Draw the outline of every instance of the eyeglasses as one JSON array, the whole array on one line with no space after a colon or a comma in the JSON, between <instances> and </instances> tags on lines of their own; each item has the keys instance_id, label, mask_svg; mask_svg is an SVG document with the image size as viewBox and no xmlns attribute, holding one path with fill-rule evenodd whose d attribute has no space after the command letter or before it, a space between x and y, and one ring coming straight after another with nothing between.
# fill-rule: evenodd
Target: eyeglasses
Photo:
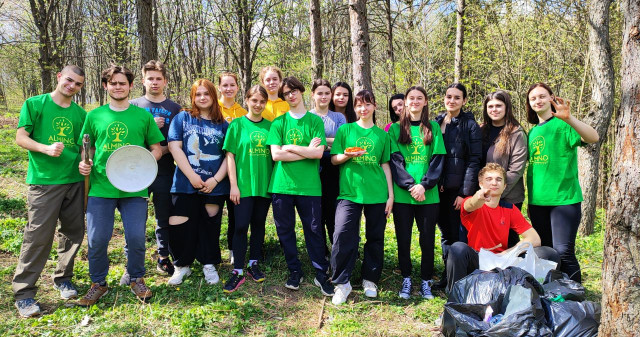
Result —
<instances>
[{"instance_id":1,"label":"eyeglasses","mask_svg":"<svg viewBox=\"0 0 640 337\"><path fill-rule=\"evenodd\" d=\"M295 95L299 93L300 91L298 89L294 89L286 92L283 92L283 96L286 97L290 96L291 95Z\"/></svg>"}]
</instances>

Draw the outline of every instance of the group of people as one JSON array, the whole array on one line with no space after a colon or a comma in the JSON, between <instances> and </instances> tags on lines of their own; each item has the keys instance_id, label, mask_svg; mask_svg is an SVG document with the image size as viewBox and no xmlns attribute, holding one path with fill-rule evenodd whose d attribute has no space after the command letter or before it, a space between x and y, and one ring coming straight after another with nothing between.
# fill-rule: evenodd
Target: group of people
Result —
<instances>
[{"instance_id":1,"label":"group of people","mask_svg":"<svg viewBox=\"0 0 640 337\"><path fill-rule=\"evenodd\" d=\"M377 102L373 92L364 89L354 95L348 83L315 79L310 90L315 109L307 110L304 99L305 86L295 76L284 77L278 67L268 66L260 71L260 84L247 89L244 101L247 111L235 100L240 87L235 73L220 73L217 86L206 78L195 81L190 89L190 109L183 109L163 94L169 78L162 62L151 60L142 67L143 96L129 101L135 75L125 67L111 66L103 71L101 80L111 102L87 113L71 100L84 84L85 74L81 68L69 64L59 73L55 91L27 99L21 111L15 142L29 151L28 185L28 225L12 285L19 314L27 318L41 312L35 298L36 284L50 251L58 219L58 262L53 283L65 300L79 296L72 281L74 259L84 236L83 177L91 177L86 210L90 288L77 304L90 307L109 291L106 279L109 268L107 249L113 230L115 209L119 209L125 233L127 264L122 280L141 301L153 297L145 282L145 231L148 197L152 196L156 216L157 270L170 276L167 284L178 285L192 273L191 266L197 260L209 285L221 281L215 266L221 263L220 234L224 204L228 211L228 245L233 268L222 289L231 294L246 281L245 272L257 283L265 280L262 268L266 218L271 205L276 230L289 272L285 287L296 291L305 277L297 251L296 212L302 224L306 249L315 273L313 283L337 305L346 301L352 289L350 281L359 253L361 216L365 216L365 240L361 271L364 296L376 298L384 260L384 236L387 218L393 214L402 283L398 287L398 296L406 300L412 296L411 238L414 221L418 229L421 258L419 296L433 299L432 288L446 288L478 267L477 251L482 247L501 254L522 241L530 242L541 256L559 262L559 268L580 282L580 268L574 251L582 198L577 176L577 146L599 140L594 129L571 116L569 103L556 96L545 83L533 84L527 94L528 122L535 124L528 136L514 116L509 94L503 90L492 93L485 98L482 125L478 125L472 113L463 109L467 99L466 87L456 82L445 90L444 113L430 120L426 90L418 85L390 98L389 111L392 122L383 129L375 124ZM108 181L105 164L112 152L127 144L147 147L158 162L158 175L149 189L128 193L117 189ZM434 283L435 224L440 228L445 273ZM525 195L523 174L529 160L527 179L530 225L520 212ZM88 133L94 158L83 160L82 137Z\"/></svg>"}]
</instances>

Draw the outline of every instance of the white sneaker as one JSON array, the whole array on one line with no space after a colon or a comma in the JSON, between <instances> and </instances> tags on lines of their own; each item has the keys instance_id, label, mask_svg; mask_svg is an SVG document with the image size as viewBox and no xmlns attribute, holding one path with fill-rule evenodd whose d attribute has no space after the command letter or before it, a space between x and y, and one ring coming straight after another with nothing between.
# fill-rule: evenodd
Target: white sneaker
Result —
<instances>
[{"instance_id":1,"label":"white sneaker","mask_svg":"<svg viewBox=\"0 0 640 337\"><path fill-rule=\"evenodd\" d=\"M364 295L370 298L374 298L377 297L377 286L374 282L367 280L363 280L362 287L363 285L364 291Z\"/></svg>"},{"instance_id":2,"label":"white sneaker","mask_svg":"<svg viewBox=\"0 0 640 337\"><path fill-rule=\"evenodd\" d=\"M179 267L180 266L175 266L175 270L173 275L171 276L167 282L170 285L179 285L183 282L183 278L189 276L192 272L189 266Z\"/></svg>"},{"instance_id":3,"label":"white sneaker","mask_svg":"<svg viewBox=\"0 0 640 337\"><path fill-rule=\"evenodd\" d=\"M213 264L207 264L203 266L203 271L205 279L205 281L209 284L217 284L219 281L219 277L215 267Z\"/></svg>"},{"instance_id":4,"label":"white sneaker","mask_svg":"<svg viewBox=\"0 0 640 337\"><path fill-rule=\"evenodd\" d=\"M345 302L346 302L347 299L352 289L352 287L349 282L345 284L339 284L335 286L334 294L332 298L332 303L335 305L339 305Z\"/></svg>"},{"instance_id":5,"label":"white sneaker","mask_svg":"<svg viewBox=\"0 0 640 337\"><path fill-rule=\"evenodd\" d=\"M230 251L230 263L229 261L230 265L232 265L233 267L234 263L234 256L233 251Z\"/></svg>"},{"instance_id":6,"label":"white sneaker","mask_svg":"<svg viewBox=\"0 0 640 337\"><path fill-rule=\"evenodd\" d=\"M412 285L411 280L408 276L407 278L403 278L402 286L400 291L399 292L399 297L403 299L409 299L411 295L411 291Z\"/></svg>"}]
</instances>

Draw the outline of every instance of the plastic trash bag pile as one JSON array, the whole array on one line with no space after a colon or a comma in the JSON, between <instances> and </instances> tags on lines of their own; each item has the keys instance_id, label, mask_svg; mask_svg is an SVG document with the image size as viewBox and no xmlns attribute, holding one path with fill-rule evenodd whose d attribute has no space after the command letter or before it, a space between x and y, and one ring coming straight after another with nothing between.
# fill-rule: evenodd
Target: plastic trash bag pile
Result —
<instances>
[{"instance_id":1,"label":"plastic trash bag pile","mask_svg":"<svg viewBox=\"0 0 640 337\"><path fill-rule=\"evenodd\" d=\"M530 273L516 267L504 269L497 268L491 271L482 271L478 270L455 283L449 294L449 301L445 306L442 322L442 331L445 336L478 336L492 336L496 337L527 336L585 337L597 335L601 315L600 304L584 300L585 292L583 286L569 279L566 274L554 270L549 272L541 285Z\"/></svg>"}]
</instances>

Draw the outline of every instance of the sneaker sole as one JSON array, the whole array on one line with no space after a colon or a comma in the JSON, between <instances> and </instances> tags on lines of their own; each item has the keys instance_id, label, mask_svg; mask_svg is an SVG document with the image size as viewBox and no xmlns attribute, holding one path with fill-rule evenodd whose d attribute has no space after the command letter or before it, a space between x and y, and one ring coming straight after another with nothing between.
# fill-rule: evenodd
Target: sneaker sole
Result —
<instances>
[{"instance_id":1,"label":"sneaker sole","mask_svg":"<svg viewBox=\"0 0 640 337\"><path fill-rule=\"evenodd\" d=\"M325 292L320 283L317 279L314 279L314 284L320 288L321 292L324 296L334 296L335 292L334 290L334 293L329 293Z\"/></svg>"},{"instance_id":2,"label":"sneaker sole","mask_svg":"<svg viewBox=\"0 0 640 337\"><path fill-rule=\"evenodd\" d=\"M410 295L403 295L399 294L398 296L402 299L406 300L410 299Z\"/></svg>"},{"instance_id":3,"label":"sneaker sole","mask_svg":"<svg viewBox=\"0 0 640 337\"><path fill-rule=\"evenodd\" d=\"M291 285L287 283L285 284L285 288L287 288L293 290L299 290L299 286L296 287L296 286ZM303 279L303 277L301 277L299 282L302 283Z\"/></svg>"},{"instance_id":4,"label":"sneaker sole","mask_svg":"<svg viewBox=\"0 0 640 337\"><path fill-rule=\"evenodd\" d=\"M371 298L376 298L378 297L377 293L373 294L367 294L365 290L364 294L366 297Z\"/></svg>"},{"instance_id":5,"label":"sneaker sole","mask_svg":"<svg viewBox=\"0 0 640 337\"><path fill-rule=\"evenodd\" d=\"M239 289L240 285L241 286L244 282L245 284L246 278L243 278L236 286L236 287L230 290L224 289L223 290L224 293L232 293Z\"/></svg>"},{"instance_id":6,"label":"sneaker sole","mask_svg":"<svg viewBox=\"0 0 640 337\"><path fill-rule=\"evenodd\" d=\"M135 292L131 289L129 290L135 295L137 299L141 301L146 303L147 301L153 297L153 294L152 294L147 297L141 297L135 294Z\"/></svg>"},{"instance_id":7,"label":"sneaker sole","mask_svg":"<svg viewBox=\"0 0 640 337\"><path fill-rule=\"evenodd\" d=\"M90 304L83 304L77 303L78 306L83 307L87 307L91 306L95 304L103 297L109 293L109 290L108 290L104 293L92 303Z\"/></svg>"},{"instance_id":8,"label":"sneaker sole","mask_svg":"<svg viewBox=\"0 0 640 337\"><path fill-rule=\"evenodd\" d=\"M171 281L171 277L167 283L168 284L173 286L177 286L183 283L184 279L185 278L191 275L192 274L191 270L184 275L183 276L179 283L172 283L168 282Z\"/></svg>"},{"instance_id":9,"label":"sneaker sole","mask_svg":"<svg viewBox=\"0 0 640 337\"><path fill-rule=\"evenodd\" d=\"M66 297L61 295L60 298L64 300L69 300L76 299L78 298L78 294L76 292L76 294Z\"/></svg>"},{"instance_id":10,"label":"sneaker sole","mask_svg":"<svg viewBox=\"0 0 640 337\"><path fill-rule=\"evenodd\" d=\"M39 310L35 312L28 315L25 315L21 314L19 309L18 308L18 313L21 318L30 318L38 316L41 314L41 310ZM16 307L17 309L17 306Z\"/></svg>"}]
</instances>

